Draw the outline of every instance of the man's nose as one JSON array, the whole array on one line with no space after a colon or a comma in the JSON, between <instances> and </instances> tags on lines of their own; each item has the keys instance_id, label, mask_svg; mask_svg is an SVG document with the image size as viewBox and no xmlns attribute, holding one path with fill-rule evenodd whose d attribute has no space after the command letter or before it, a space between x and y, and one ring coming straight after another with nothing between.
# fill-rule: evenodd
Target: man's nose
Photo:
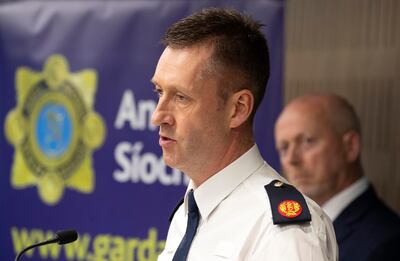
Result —
<instances>
[{"instance_id":1,"label":"man's nose","mask_svg":"<svg viewBox=\"0 0 400 261\"><path fill-rule=\"evenodd\" d=\"M298 147L293 145L294 146L290 146L287 152L286 159L287 164L294 165L296 165L300 163L300 158L299 151Z\"/></svg>"},{"instance_id":2,"label":"man's nose","mask_svg":"<svg viewBox=\"0 0 400 261\"><path fill-rule=\"evenodd\" d=\"M174 124L174 120L170 106L167 101L160 98L159 100L156 108L152 115L151 121L154 125L158 126L165 125L172 125Z\"/></svg>"}]
</instances>

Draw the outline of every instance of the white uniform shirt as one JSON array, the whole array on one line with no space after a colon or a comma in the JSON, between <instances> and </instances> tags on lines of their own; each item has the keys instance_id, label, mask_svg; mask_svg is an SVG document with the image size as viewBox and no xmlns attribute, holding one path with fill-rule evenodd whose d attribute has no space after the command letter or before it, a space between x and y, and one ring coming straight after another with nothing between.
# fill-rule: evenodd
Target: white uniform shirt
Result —
<instances>
[{"instance_id":1,"label":"white uniform shirt","mask_svg":"<svg viewBox=\"0 0 400 261\"><path fill-rule=\"evenodd\" d=\"M287 182L271 168L262 158L256 145L252 147L249 151L218 173L210 178L200 186L194 189L194 196L201 216L197 232L191 246L187 260L194 261L233 260L240 260L295 261L299 260L310 261L326 261L337 260L337 246L334 232L331 222L316 203L306 198L312 218L311 223L295 224L281 226L273 224L269 200L264 187L276 178ZM164 251L159 256L158 261L172 260L174 254L181 240L185 233L187 220L187 192L183 203L175 214L170 226ZM189 182L188 190L193 189L193 183Z\"/></svg>"}]
</instances>

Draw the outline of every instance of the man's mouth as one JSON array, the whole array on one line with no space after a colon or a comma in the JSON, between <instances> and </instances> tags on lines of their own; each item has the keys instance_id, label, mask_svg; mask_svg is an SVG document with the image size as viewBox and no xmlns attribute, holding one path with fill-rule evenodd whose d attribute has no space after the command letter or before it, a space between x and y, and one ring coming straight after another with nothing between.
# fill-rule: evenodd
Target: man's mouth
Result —
<instances>
[{"instance_id":1,"label":"man's mouth","mask_svg":"<svg viewBox=\"0 0 400 261\"><path fill-rule=\"evenodd\" d=\"M165 141L174 140L166 136L160 135L160 139L164 141Z\"/></svg>"},{"instance_id":2,"label":"man's mouth","mask_svg":"<svg viewBox=\"0 0 400 261\"><path fill-rule=\"evenodd\" d=\"M161 147L166 147L172 144L172 143L176 142L175 140L166 136L160 135L159 143Z\"/></svg>"}]
</instances>

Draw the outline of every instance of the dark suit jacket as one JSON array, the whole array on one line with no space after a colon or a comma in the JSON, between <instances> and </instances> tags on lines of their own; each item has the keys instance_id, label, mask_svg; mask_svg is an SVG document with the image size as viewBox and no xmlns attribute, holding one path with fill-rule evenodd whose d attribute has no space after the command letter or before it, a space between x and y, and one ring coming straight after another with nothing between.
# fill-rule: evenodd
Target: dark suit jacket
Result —
<instances>
[{"instance_id":1,"label":"dark suit jacket","mask_svg":"<svg viewBox=\"0 0 400 261\"><path fill-rule=\"evenodd\" d=\"M357 198L337 217L333 223L339 247L339 261L392 261L400 261L400 217L387 207L377 196L371 185L366 191Z\"/></svg>"}]
</instances>

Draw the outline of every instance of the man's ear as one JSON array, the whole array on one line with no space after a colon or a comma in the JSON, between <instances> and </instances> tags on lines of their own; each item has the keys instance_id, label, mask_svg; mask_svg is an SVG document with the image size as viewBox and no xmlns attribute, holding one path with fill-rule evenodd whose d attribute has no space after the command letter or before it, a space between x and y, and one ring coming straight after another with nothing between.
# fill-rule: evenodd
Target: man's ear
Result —
<instances>
[{"instance_id":1,"label":"man's ear","mask_svg":"<svg viewBox=\"0 0 400 261\"><path fill-rule=\"evenodd\" d=\"M231 98L232 105L231 114L230 128L236 128L242 125L250 116L252 112L254 105L254 97L250 90L246 89L243 89L233 94Z\"/></svg>"},{"instance_id":2,"label":"man's ear","mask_svg":"<svg viewBox=\"0 0 400 261\"><path fill-rule=\"evenodd\" d=\"M360 134L354 131L349 131L343 135L342 140L344 147L346 151L346 157L348 162L353 162L359 158L360 157L361 149L361 138Z\"/></svg>"}]
</instances>

